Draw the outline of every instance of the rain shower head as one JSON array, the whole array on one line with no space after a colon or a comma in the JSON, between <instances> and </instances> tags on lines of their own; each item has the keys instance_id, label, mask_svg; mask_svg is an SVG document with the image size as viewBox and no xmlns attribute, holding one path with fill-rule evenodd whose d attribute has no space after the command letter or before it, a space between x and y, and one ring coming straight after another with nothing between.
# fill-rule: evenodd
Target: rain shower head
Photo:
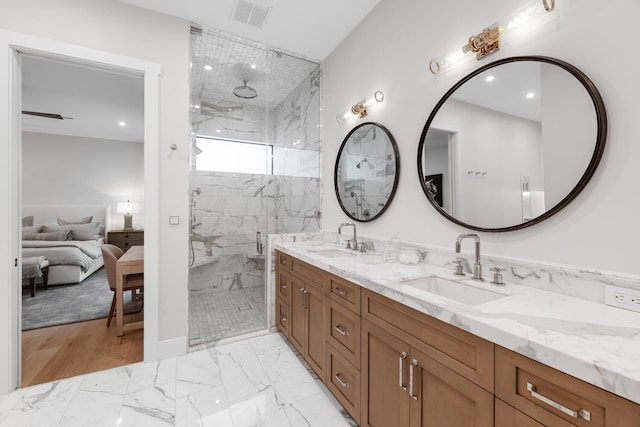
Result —
<instances>
[{"instance_id":1,"label":"rain shower head","mask_svg":"<svg viewBox=\"0 0 640 427\"><path fill-rule=\"evenodd\" d=\"M252 99L256 97L257 97L257 93L255 89L247 85L247 81L243 79L243 84L242 86L238 86L233 89L233 94L238 97L240 98L247 99Z\"/></svg>"}]
</instances>

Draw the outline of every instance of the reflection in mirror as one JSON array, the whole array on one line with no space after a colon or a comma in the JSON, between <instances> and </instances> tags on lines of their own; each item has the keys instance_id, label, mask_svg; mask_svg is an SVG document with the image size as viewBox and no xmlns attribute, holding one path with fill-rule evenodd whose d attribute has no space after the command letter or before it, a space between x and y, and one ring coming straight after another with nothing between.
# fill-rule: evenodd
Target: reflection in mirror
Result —
<instances>
[{"instance_id":1,"label":"reflection in mirror","mask_svg":"<svg viewBox=\"0 0 640 427\"><path fill-rule=\"evenodd\" d=\"M452 221L472 229L488 231L506 231L530 226L554 214L576 197L593 174L604 149L607 125L604 104L595 86L583 73L567 63L546 57L516 57L505 59L486 65L458 82L439 102L427 121L419 144L418 165L422 187L429 200L439 212Z\"/></svg>"},{"instance_id":2,"label":"reflection in mirror","mask_svg":"<svg viewBox=\"0 0 640 427\"><path fill-rule=\"evenodd\" d=\"M384 127L378 124L369 122L360 125L351 130L344 140L338 154L335 167L334 180L336 195L343 211L352 219L363 222L370 221L381 215L391 202L396 190L399 171L399 157L396 143L389 131Z\"/></svg>"}]
</instances>

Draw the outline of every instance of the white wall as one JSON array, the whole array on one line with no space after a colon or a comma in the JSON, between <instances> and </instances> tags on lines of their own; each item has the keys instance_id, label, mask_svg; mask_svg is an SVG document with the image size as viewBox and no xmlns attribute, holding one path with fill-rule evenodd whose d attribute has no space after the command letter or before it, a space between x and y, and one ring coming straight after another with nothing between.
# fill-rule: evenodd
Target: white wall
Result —
<instances>
[{"instance_id":1,"label":"white wall","mask_svg":"<svg viewBox=\"0 0 640 427\"><path fill-rule=\"evenodd\" d=\"M22 141L22 188L23 204L57 205L72 205L85 204L111 206L113 227L116 229L123 226L123 214L116 214L116 203L129 200L142 206L144 193L143 144L136 142L117 141L25 132ZM144 227L144 215L142 211L132 216L135 227Z\"/></svg>"},{"instance_id":2,"label":"white wall","mask_svg":"<svg viewBox=\"0 0 640 427\"><path fill-rule=\"evenodd\" d=\"M457 170L456 218L464 222L487 228L497 228L522 222L522 209L520 179L522 175L530 176L533 189L542 189L542 175L541 132L540 123L518 117L450 98L440 109L433 122L434 127L455 133L458 145L456 162Z\"/></svg>"},{"instance_id":3,"label":"white wall","mask_svg":"<svg viewBox=\"0 0 640 427\"><path fill-rule=\"evenodd\" d=\"M187 248L189 121L189 22L165 16L111 0L22 0L18 2L10 0L0 0L0 28L108 52L155 63L161 66L159 106L160 114L160 154L157 160L160 172L158 213L160 220L158 240L159 244L159 277L158 340L165 341L186 338L187 328L187 276L188 254ZM171 215L181 216L180 226L170 226L167 219ZM174 151L168 147L175 143L178 148Z\"/></svg>"},{"instance_id":4,"label":"white wall","mask_svg":"<svg viewBox=\"0 0 640 427\"><path fill-rule=\"evenodd\" d=\"M330 186L336 154L346 133L360 121L353 119L342 125L335 122L334 116L379 89L385 92L385 103L370 109L367 119L385 125L397 139L403 165L397 194L389 209L375 222L358 224L360 233L383 237L397 236L402 239L453 248L456 236L466 230L448 221L437 213L427 201L418 182L416 158L420 134L429 114L441 97L467 71L455 71L435 78L426 68L429 60L460 48L469 37L497 20L504 24L509 16L525 3L509 0L422 2L403 0L383 0L325 61L325 120L323 224L326 229L335 229L347 218L340 209ZM637 0L618 0L604 4L595 0L569 0L556 3L557 25L537 40L503 46L501 51L482 61L471 61L474 67L502 57L531 54L556 57L577 66L592 79L602 93L609 117L608 144L598 170L585 190L564 210L542 223L523 230L506 233L481 233L484 253L637 274L640 274L640 223L637 219L640 205L637 189L637 164L640 157L640 131L637 125L640 103L640 82L636 76L639 63L634 35L640 4Z\"/></svg>"}]
</instances>

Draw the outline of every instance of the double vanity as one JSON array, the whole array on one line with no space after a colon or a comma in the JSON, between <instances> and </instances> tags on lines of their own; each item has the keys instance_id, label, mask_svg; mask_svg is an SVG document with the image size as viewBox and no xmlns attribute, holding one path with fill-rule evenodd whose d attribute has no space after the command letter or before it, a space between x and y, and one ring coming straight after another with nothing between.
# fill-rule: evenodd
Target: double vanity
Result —
<instances>
[{"instance_id":1,"label":"double vanity","mask_svg":"<svg viewBox=\"0 0 640 427\"><path fill-rule=\"evenodd\" d=\"M418 258L405 257L411 264L383 261L384 250L357 252L325 239L294 242L275 242L275 317L276 325L360 426L613 426L640 426L640 314L569 296L506 281L503 285L491 284L497 278L501 283L500 270L494 271L483 281L473 280L473 265L466 276L456 275L454 264L441 266L429 262L428 250L412 249Z\"/></svg>"}]
</instances>

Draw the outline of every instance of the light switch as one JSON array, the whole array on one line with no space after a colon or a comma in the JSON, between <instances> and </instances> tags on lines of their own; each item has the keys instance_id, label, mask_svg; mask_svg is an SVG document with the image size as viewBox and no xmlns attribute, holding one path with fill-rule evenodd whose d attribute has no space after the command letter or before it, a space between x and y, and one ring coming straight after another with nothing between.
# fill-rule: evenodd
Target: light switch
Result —
<instances>
[{"instance_id":1,"label":"light switch","mask_svg":"<svg viewBox=\"0 0 640 427\"><path fill-rule=\"evenodd\" d=\"M169 216L169 224L172 225L179 225L179 216Z\"/></svg>"}]
</instances>

